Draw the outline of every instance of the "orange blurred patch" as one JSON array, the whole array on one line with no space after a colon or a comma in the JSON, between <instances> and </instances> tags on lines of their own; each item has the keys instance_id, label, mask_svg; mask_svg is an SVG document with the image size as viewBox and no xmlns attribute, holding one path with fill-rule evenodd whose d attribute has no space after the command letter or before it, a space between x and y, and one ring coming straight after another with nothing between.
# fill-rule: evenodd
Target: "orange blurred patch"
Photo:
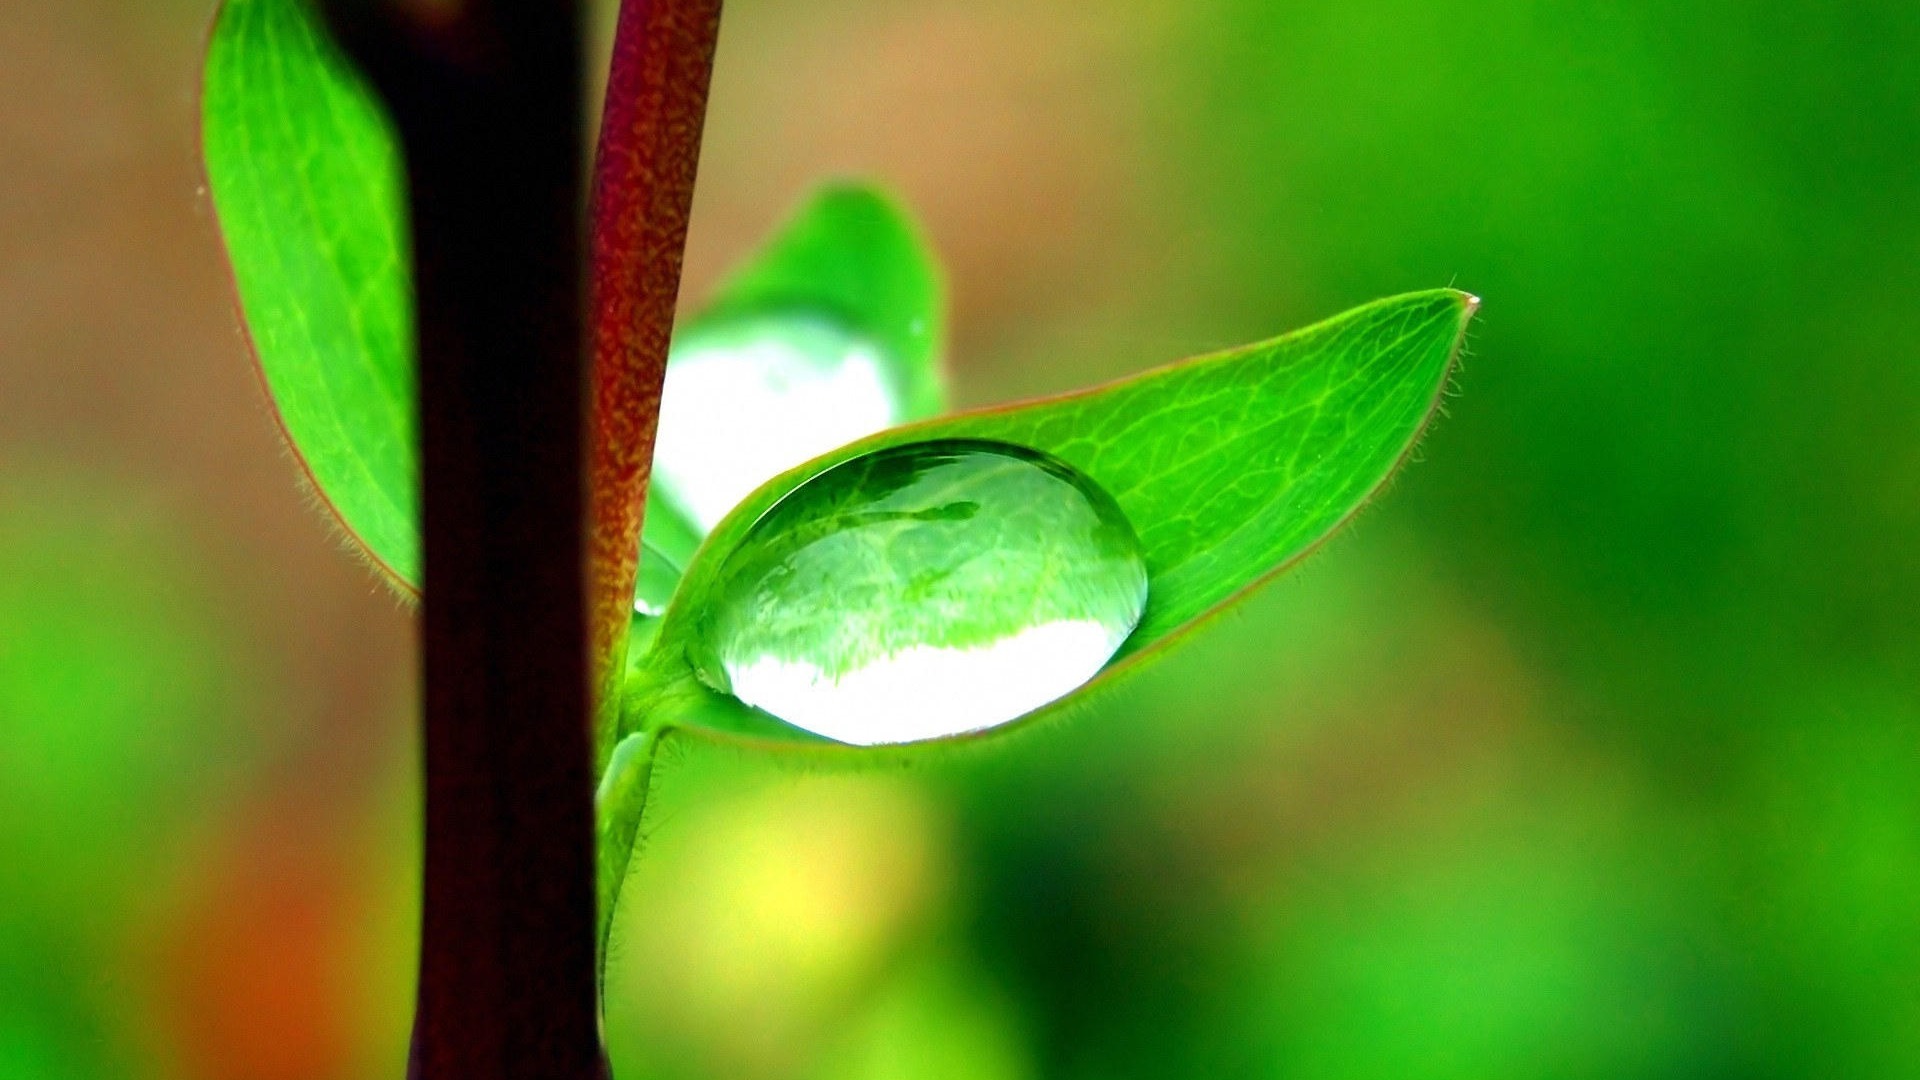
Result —
<instances>
[{"instance_id":1,"label":"orange blurred patch","mask_svg":"<svg viewBox=\"0 0 1920 1080\"><path fill-rule=\"evenodd\" d=\"M207 869L201 891L178 919L163 962L161 1012L177 1043L184 1073L207 1080L329 1080L347 1076L354 1045L343 989L347 984L341 958L349 954L352 882L345 859L301 825L277 819L241 832Z\"/></svg>"}]
</instances>

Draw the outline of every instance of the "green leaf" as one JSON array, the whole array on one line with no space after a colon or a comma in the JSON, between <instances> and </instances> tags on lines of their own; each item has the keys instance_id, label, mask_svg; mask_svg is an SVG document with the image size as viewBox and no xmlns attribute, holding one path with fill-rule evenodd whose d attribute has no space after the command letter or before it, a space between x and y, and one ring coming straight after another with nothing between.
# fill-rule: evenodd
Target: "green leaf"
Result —
<instances>
[{"instance_id":1,"label":"green leaf","mask_svg":"<svg viewBox=\"0 0 1920 1080\"><path fill-rule=\"evenodd\" d=\"M213 31L203 79L203 147L206 170L249 334L281 425L321 497L372 562L399 585L417 590L420 574L412 345L412 300L407 266L404 179L397 139L374 93L321 28L304 0L226 0Z\"/></svg>"},{"instance_id":2,"label":"green leaf","mask_svg":"<svg viewBox=\"0 0 1920 1080\"><path fill-rule=\"evenodd\" d=\"M945 399L939 365L944 326L944 293L935 259L914 223L893 200L872 187L842 182L817 192L751 260L722 285L708 307L677 333L669 365L646 524L646 541L684 564L710 527L762 483L781 472L852 440L941 412Z\"/></svg>"},{"instance_id":3,"label":"green leaf","mask_svg":"<svg viewBox=\"0 0 1920 1080\"><path fill-rule=\"evenodd\" d=\"M826 315L879 344L900 399L903 421L938 416L946 407L946 392L940 364L945 338L945 290L937 260L919 228L901 204L873 185L848 181L823 187L788 221L761 252L726 281L692 325L696 328L756 314L809 311Z\"/></svg>"},{"instance_id":4,"label":"green leaf","mask_svg":"<svg viewBox=\"0 0 1920 1080\"><path fill-rule=\"evenodd\" d=\"M691 562L666 615L635 637L620 728L627 751L602 779L599 842L602 944L631 856L659 738L675 729L730 743L834 755L869 754L794 726L708 687L692 667L711 618L728 607L725 592L739 579L733 561L744 550L752 561L756 529L795 489L845 463L894 447L957 439L990 440L1038 449L1081 471L1116 501L1136 533L1149 577L1146 608L1139 624L1110 663L1081 688L1025 716L1023 723L1069 709L1134 673L1200 624L1305 556L1354 515L1406 459L1437 408L1478 300L1455 290L1434 290L1382 300L1271 341L1198 358L1062 397L930 420L885 432L836 450L770 480L722 520ZM892 756L934 752L959 740L947 738L883 751ZM803 526L825 519L805 512Z\"/></svg>"},{"instance_id":5,"label":"green leaf","mask_svg":"<svg viewBox=\"0 0 1920 1080\"><path fill-rule=\"evenodd\" d=\"M717 693L701 703L697 720L681 720L702 619L724 584L722 569L757 521L800 483L840 463L886 447L934 439L989 439L1044 450L1085 473L1115 498L1139 536L1149 576L1148 602L1142 622L1109 665L1078 692L1030 715L1053 713L1131 673L1204 620L1304 556L1354 514L1405 459L1436 409L1477 300L1453 290L1435 290L1382 300L1278 339L1192 360L1059 398L943 418L895 429L837 450L766 483L722 521L693 561L647 657L637 667L624 728L680 726L726 738L815 743L820 741ZM682 702L649 715L653 703Z\"/></svg>"},{"instance_id":6,"label":"green leaf","mask_svg":"<svg viewBox=\"0 0 1920 1080\"><path fill-rule=\"evenodd\" d=\"M227 0L216 23L206 64L203 105L204 158L245 321L279 422L317 492L358 548L402 591L418 591L420 570L411 283L407 264L404 175L397 137L372 90L327 35L304 0ZM916 227L892 200L870 187L843 183L821 191L716 297L675 342L718 343L757 320L785 321L804 339L812 319L825 319L874 344L892 399L890 422L932 416L944 403L938 361L944 327L943 292L935 262ZM662 608L704 533L670 497L650 500L639 589L643 605ZM707 426L697 401L680 394L683 429ZM770 472L797 463L823 448L812 445L779 459ZM668 398L666 424L674 426L675 397ZM779 437L761 424L754 437Z\"/></svg>"},{"instance_id":7,"label":"green leaf","mask_svg":"<svg viewBox=\"0 0 1920 1080\"><path fill-rule=\"evenodd\" d=\"M650 789L657 746L657 734L649 732L628 736L616 744L596 790L596 942L599 976L604 981L607 944L618 895L625 878Z\"/></svg>"}]
</instances>

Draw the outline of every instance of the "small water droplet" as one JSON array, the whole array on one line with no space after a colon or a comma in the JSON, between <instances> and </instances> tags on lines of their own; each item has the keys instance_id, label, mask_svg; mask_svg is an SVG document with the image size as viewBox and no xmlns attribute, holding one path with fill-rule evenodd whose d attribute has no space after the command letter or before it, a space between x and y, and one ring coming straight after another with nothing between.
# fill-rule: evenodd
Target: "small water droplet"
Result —
<instances>
[{"instance_id":1,"label":"small water droplet","mask_svg":"<svg viewBox=\"0 0 1920 1080\"><path fill-rule=\"evenodd\" d=\"M635 608L641 615L658 616L663 614L682 576L682 568L650 545L643 544L640 551L635 590Z\"/></svg>"},{"instance_id":2,"label":"small water droplet","mask_svg":"<svg viewBox=\"0 0 1920 1080\"><path fill-rule=\"evenodd\" d=\"M834 321L811 313L760 313L693 327L676 340L668 367L652 474L661 494L673 502L704 533L764 481L821 454L894 425L902 418L898 392L889 380L880 346Z\"/></svg>"},{"instance_id":3,"label":"small water droplet","mask_svg":"<svg viewBox=\"0 0 1920 1080\"><path fill-rule=\"evenodd\" d=\"M723 565L702 619L694 660L704 681L801 728L846 743L869 745L911 742L978 731L1013 720L1073 691L1100 671L1139 622L1146 602L1147 576L1137 536L1112 497L1068 464L1032 449L979 440L943 440L889 448L838 465L798 487L760 518Z\"/></svg>"}]
</instances>

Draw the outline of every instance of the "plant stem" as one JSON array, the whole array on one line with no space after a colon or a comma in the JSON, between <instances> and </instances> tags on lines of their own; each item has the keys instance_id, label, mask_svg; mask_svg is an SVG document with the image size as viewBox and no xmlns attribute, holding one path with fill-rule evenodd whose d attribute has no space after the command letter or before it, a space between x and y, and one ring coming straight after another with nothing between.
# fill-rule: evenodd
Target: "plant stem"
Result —
<instances>
[{"instance_id":1,"label":"plant stem","mask_svg":"<svg viewBox=\"0 0 1920 1080\"><path fill-rule=\"evenodd\" d=\"M595 988L595 916L588 640L584 568L582 252L580 239L581 21L572 0L469 0L452 7L393 0L331 0L328 14L386 98L401 132L409 180L418 331L424 520L425 871L419 993L410 1074L422 1080L585 1080L604 1075Z\"/></svg>"},{"instance_id":2,"label":"plant stem","mask_svg":"<svg viewBox=\"0 0 1920 1080\"><path fill-rule=\"evenodd\" d=\"M592 197L592 420L584 432L579 209L580 16L573 0L471 0L435 18L406 0L330 0L328 16L385 96L400 129L409 175L418 316L423 477L426 855L419 999L409 1073L420 1080L583 1080L607 1073L598 1036L593 779L611 756L646 490L719 21L720 0L622 0ZM623 791L644 800L654 741L648 734ZM599 743L588 736L594 689L605 721Z\"/></svg>"},{"instance_id":3,"label":"plant stem","mask_svg":"<svg viewBox=\"0 0 1920 1080\"><path fill-rule=\"evenodd\" d=\"M721 12L721 0L621 0L595 168L591 210L593 394L590 470L592 509L592 630L600 713L594 763L604 769L613 749L645 500Z\"/></svg>"}]
</instances>

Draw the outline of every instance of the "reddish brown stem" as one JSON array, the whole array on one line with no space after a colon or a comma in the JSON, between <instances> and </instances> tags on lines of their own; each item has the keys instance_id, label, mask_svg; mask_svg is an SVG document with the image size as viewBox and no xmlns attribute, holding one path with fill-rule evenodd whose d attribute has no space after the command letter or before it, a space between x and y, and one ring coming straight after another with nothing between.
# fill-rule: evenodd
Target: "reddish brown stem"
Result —
<instances>
[{"instance_id":1,"label":"reddish brown stem","mask_svg":"<svg viewBox=\"0 0 1920 1080\"><path fill-rule=\"evenodd\" d=\"M465 0L456 7L391 0L332 0L329 13L386 98L400 129L408 174L418 322L419 393L423 467L425 854L420 979L410 1074L422 1080L591 1080L603 1074L596 991L590 706L584 560L582 255L580 238L581 24L571 0Z\"/></svg>"},{"instance_id":2,"label":"reddish brown stem","mask_svg":"<svg viewBox=\"0 0 1920 1080\"><path fill-rule=\"evenodd\" d=\"M423 482L426 833L420 984L409 1075L420 1080L594 1080L607 1072L597 1032L591 680L613 704L629 620L641 519L718 24L720 0L623 0L592 202L592 424L587 426L580 227L580 19L576 0L469 0L452 7L409 0L325 0L328 18L386 98L400 130L408 172L417 309Z\"/></svg>"},{"instance_id":3,"label":"reddish brown stem","mask_svg":"<svg viewBox=\"0 0 1920 1080\"><path fill-rule=\"evenodd\" d=\"M721 0L622 0L600 133L591 204L592 424L590 450L592 637L601 703L617 706L618 678L624 666L645 500L720 18ZM612 748L603 737L594 761L603 767Z\"/></svg>"}]
</instances>

